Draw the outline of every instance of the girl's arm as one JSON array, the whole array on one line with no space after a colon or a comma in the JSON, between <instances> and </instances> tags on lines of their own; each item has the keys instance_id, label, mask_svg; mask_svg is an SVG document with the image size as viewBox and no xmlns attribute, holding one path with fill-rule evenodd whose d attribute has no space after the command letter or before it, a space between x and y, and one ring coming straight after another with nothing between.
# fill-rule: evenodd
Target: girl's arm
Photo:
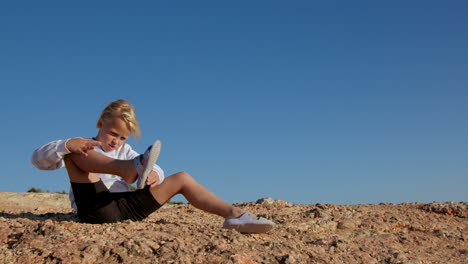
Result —
<instances>
[{"instance_id":1,"label":"girl's arm","mask_svg":"<svg viewBox=\"0 0 468 264\"><path fill-rule=\"evenodd\" d=\"M39 148L33 152L32 159L32 164L37 168L43 170L53 170L61 168L65 166L63 159L63 157L72 152L67 149L66 144L69 139L64 140L56 140L48 143Z\"/></svg>"}]
</instances>

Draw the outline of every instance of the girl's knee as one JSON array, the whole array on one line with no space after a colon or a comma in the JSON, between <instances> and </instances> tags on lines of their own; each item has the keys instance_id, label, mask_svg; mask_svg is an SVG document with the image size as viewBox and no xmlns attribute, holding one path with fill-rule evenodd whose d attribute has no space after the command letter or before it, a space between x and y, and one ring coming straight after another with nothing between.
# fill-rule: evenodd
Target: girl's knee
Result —
<instances>
[{"instance_id":1,"label":"girl's knee","mask_svg":"<svg viewBox=\"0 0 468 264\"><path fill-rule=\"evenodd\" d=\"M71 156L73 154L68 154L64 156L64 160L65 166L67 170L70 180L72 180L74 182L81 182L80 180L89 176L89 173L86 172L81 169L76 165Z\"/></svg>"},{"instance_id":2,"label":"girl's knee","mask_svg":"<svg viewBox=\"0 0 468 264\"><path fill-rule=\"evenodd\" d=\"M66 164L67 167L70 167L71 165L75 167L76 167L76 166L71 157L71 154L66 154L68 155L65 155L63 159L65 164Z\"/></svg>"},{"instance_id":3,"label":"girl's knee","mask_svg":"<svg viewBox=\"0 0 468 264\"><path fill-rule=\"evenodd\" d=\"M79 158L81 155L74 153L69 153L64 156L64 162L67 163L71 163L76 164L75 160L77 156Z\"/></svg>"},{"instance_id":4,"label":"girl's knee","mask_svg":"<svg viewBox=\"0 0 468 264\"><path fill-rule=\"evenodd\" d=\"M183 171L181 172L179 172L173 175L179 182L184 183L188 181L192 181L193 179L191 175Z\"/></svg>"},{"instance_id":5,"label":"girl's knee","mask_svg":"<svg viewBox=\"0 0 468 264\"><path fill-rule=\"evenodd\" d=\"M183 179L192 178L191 175L186 172L182 171L183 172L179 172L175 174L178 177Z\"/></svg>"}]
</instances>

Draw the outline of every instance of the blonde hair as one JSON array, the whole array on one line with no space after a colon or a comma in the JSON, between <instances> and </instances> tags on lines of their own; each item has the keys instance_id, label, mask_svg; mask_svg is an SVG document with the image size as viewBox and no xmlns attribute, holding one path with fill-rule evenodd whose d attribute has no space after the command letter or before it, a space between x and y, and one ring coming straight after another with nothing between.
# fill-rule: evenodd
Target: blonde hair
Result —
<instances>
[{"instance_id":1,"label":"blonde hair","mask_svg":"<svg viewBox=\"0 0 468 264\"><path fill-rule=\"evenodd\" d=\"M119 99L110 103L106 106L102 112L98 121L103 121L107 120L111 118L118 117L122 119L126 123L130 130L134 135L136 139L139 139L141 134L140 130L136 116L134 107L130 103L123 99Z\"/></svg>"}]
</instances>

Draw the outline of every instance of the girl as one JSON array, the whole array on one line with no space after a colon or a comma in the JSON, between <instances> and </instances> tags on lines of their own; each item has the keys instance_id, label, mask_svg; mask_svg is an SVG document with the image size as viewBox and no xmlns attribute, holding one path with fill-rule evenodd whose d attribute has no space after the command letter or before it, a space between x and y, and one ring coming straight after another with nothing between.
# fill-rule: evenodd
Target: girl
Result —
<instances>
[{"instance_id":1,"label":"girl","mask_svg":"<svg viewBox=\"0 0 468 264\"><path fill-rule=\"evenodd\" d=\"M133 105L121 99L107 105L97 122L98 133L94 139L77 138L53 141L34 151L32 158L33 165L39 169L46 170L53 170L66 167L71 184L71 189L69 195L72 207L76 210L81 221L89 223L106 223L122 221L128 219L139 221L145 218L158 209L176 194L182 194L190 204L202 210L221 216L225 218L223 227L237 230L242 233L265 233L272 229L274 223L264 218L257 218L252 214L223 201L206 189L185 172L179 172L164 179L164 172L159 166L155 164L159 150L158 141L140 156L125 142L132 133L138 140L140 132ZM129 185L138 180L139 189L134 192L130 192Z\"/></svg>"}]
</instances>

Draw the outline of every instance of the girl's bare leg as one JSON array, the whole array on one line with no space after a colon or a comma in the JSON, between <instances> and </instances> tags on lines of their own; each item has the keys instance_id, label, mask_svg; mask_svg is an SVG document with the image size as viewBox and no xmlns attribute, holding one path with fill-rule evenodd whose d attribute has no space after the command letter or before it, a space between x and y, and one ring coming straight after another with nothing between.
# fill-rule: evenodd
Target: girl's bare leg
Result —
<instances>
[{"instance_id":1,"label":"girl's bare leg","mask_svg":"<svg viewBox=\"0 0 468 264\"><path fill-rule=\"evenodd\" d=\"M168 177L160 184L150 189L153 196L159 204L164 204L172 197L177 194L182 194L188 201L193 206L204 211L218 215L228 219L237 217L243 214L245 211L230 204L223 201L193 179L188 173L180 172Z\"/></svg>"},{"instance_id":2,"label":"girl's bare leg","mask_svg":"<svg viewBox=\"0 0 468 264\"><path fill-rule=\"evenodd\" d=\"M70 155L65 155L64 160L69 177L71 182L78 183L94 183L99 181L100 179L97 175L83 170L78 167L72 160Z\"/></svg>"},{"instance_id":3,"label":"girl's bare leg","mask_svg":"<svg viewBox=\"0 0 468 264\"><path fill-rule=\"evenodd\" d=\"M228 219L237 217L243 214L245 211L230 204L223 201L197 182L188 174L184 172L180 172L168 177L160 184L150 189L153 196L159 204L164 204L172 197L177 194L182 194L188 201L193 206L204 211L218 215ZM133 183L137 177L137 173L132 160L119 160L111 158L94 151L88 151L88 157L73 153L65 156L65 162L71 182L82 183L91 183L98 182L99 178L95 173L103 173L121 176L127 183Z\"/></svg>"},{"instance_id":4,"label":"girl's bare leg","mask_svg":"<svg viewBox=\"0 0 468 264\"><path fill-rule=\"evenodd\" d=\"M132 183L136 180L138 176L132 160L120 160L111 158L92 150L87 152L88 156L72 153L65 156L65 163L68 170L69 167L73 169L71 174L69 173L70 180L73 182L96 182L100 179L95 174L96 179L89 179L89 172L111 174L120 176L128 183ZM77 173L79 172L85 172L83 173Z\"/></svg>"}]
</instances>

